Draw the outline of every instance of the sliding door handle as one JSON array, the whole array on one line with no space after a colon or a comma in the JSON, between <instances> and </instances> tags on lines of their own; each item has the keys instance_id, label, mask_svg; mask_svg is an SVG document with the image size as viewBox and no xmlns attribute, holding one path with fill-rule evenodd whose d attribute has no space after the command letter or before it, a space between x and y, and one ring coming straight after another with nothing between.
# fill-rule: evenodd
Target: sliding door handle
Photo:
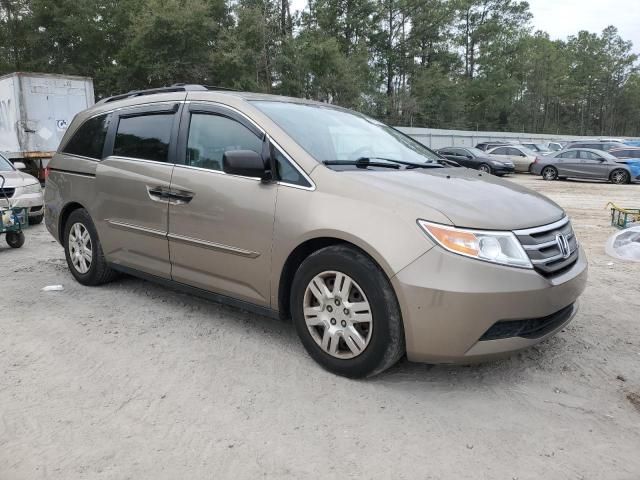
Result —
<instances>
[{"instance_id":1,"label":"sliding door handle","mask_svg":"<svg viewBox=\"0 0 640 480\"><path fill-rule=\"evenodd\" d=\"M168 197L170 202L177 205L186 204L190 202L193 198L195 194L193 192L183 191L170 191Z\"/></svg>"},{"instance_id":2,"label":"sliding door handle","mask_svg":"<svg viewBox=\"0 0 640 480\"><path fill-rule=\"evenodd\" d=\"M151 186L147 185L146 187L149 196L151 200L158 201L168 201L170 192L168 188L163 186Z\"/></svg>"}]
</instances>

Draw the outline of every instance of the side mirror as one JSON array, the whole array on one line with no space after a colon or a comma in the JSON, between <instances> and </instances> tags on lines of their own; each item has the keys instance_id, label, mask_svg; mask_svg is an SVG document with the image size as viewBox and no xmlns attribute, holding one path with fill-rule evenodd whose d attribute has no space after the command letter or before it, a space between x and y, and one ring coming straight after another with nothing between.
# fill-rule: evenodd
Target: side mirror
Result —
<instances>
[{"instance_id":1,"label":"side mirror","mask_svg":"<svg viewBox=\"0 0 640 480\"><path fill-rule=\"evenodd\" d=\"M251 150L233 150L231 151L226 151L223 156L223 172L230 174L251 177L256 177L266 181L270 179L267 175L267 170L265 167L265 163L261 155Z\"/></svg>"},{"instance_id":2,"label":"side mirror","mask_svg":"<svg viewBox=\"0 0 640 480\"><path fill-rule=\"evenodd\" d=\"M474 158L470 155L468 153L466 156L465 154L465 158L470 160L470 159Z\"/></svg>"},{"instance_id":3,"label":"side mirror","mask_svg":"<svg viewBox=\"0 0 640 480\"><path fill-rule=\"evenodd\" d=\"M14 162L13 165L17 170L23 170L27 168L25 164L22 162Z\"/></svg>"}]
</instances>

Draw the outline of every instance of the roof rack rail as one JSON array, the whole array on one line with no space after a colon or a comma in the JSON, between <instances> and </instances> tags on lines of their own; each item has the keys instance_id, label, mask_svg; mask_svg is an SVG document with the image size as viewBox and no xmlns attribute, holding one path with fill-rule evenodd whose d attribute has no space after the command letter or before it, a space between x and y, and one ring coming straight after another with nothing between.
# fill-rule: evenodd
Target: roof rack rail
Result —
<instances>
[{"instance_id":1,"label":"roof rack rail","mask_svg":"<svg viewBox=\"0 0 640 480\"><path fill-rule=\"evenodd\" d=\"M195 84L176 83L170 86L141 90L133 90L127 93L104 98L97 102L97 104L104 104L119 100L141 96L163 93L180 92L185 91L202 91L215 90L236 91L236 90L229 88L213 86L207 86Z\"/></svg>"}]
</instances>

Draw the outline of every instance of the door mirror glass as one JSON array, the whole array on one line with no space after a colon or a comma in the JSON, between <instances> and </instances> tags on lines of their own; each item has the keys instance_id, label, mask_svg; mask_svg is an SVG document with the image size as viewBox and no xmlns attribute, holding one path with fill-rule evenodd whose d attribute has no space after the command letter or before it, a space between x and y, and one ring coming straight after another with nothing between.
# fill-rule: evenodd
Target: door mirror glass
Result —
<instances>
[{"instance_id":1,"label":"door mirror glass","mask_svg":"<svg viewBox=\"0 0 640 480\"><path fill-rule=\"evenodd\" d=\"M12 165L18 170L22 170L26 169L26 165L22 162L16 162Z\"/></svg>"},{"instance_id":2,"label":"door mirror glass","mask_svg":"<svg viewBox=\"0 0 640 480\"><path fill-rule=\"evenodd\" d=\"M250 150L230 150L223 153L223 172L230 174L251 177L257 177L266 180L266 170L264 162L260 154Z\"/></svg>"}]
</instances>

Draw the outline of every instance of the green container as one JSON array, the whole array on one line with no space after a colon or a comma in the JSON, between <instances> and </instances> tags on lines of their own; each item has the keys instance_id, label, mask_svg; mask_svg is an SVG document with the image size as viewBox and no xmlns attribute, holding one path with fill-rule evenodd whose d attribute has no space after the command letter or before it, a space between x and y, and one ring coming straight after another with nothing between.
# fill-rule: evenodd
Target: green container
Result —
<instances>
[{"instance_id":1,"label":"green container","mask_svg":"<svg viewBox=\"0 0 640 480\"><path fill-rule=\"evenodd\" d=\"M26 208L20 208L4 209L0 208L0 233L15 232L19 232L28 225L28 214Z\"/></svg>"},{"instance_id":2,"label":"green container","mask_svg":"<svg viewBox=\"0 0 640 480\"><path fill-rule=\"evenodd\" d=\"M611 208L611 225L616 227L622 229L629 227L635 224L640 225L640 209L632 209L622 208L612 205Z\"/></svg>"}]
</instances>

